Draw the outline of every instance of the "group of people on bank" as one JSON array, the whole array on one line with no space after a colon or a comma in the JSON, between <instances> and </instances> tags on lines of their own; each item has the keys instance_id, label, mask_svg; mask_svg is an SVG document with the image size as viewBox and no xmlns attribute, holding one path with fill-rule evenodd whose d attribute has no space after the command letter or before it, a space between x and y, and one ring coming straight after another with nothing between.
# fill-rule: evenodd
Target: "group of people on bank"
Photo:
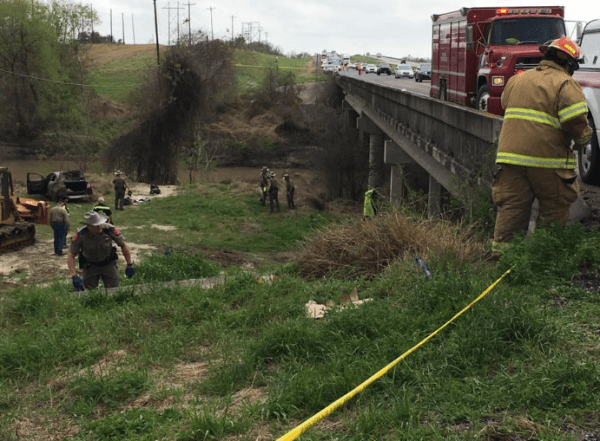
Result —
<instances>
[{"instance_id":1,"label":"group of people on bank","mask_svg":"<svg viewBox=\"0 0 600 441\"><path fill-rule=\"evenodd\" d=\"M261 170L259 181L262 195L260 201L262 205L266 205L267 196L269 200L270 210L271 214L276 211L280 213L280 207L278 198L279 186L275 173L270 171L267 166L263 166ZM286 194L288 209L295 209L296 207L294 202L295 186L288 173L282 175L286 188Z\"/></svg>"}]
</instances>

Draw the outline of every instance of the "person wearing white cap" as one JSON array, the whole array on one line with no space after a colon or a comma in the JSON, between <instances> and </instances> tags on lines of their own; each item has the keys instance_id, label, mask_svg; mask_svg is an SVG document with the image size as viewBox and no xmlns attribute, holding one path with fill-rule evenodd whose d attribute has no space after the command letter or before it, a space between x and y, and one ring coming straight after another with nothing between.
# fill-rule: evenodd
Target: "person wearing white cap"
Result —
<instances>
[{"instance_id":1,"label":"person wearing white cap","mask_svg":"<svg viewBox=\"0 0 600 441\"><path fill-rule=\"evenodd\" d=\"M74 288L78 291L97 288L100 278L106 288L119 287L119 274L116 263L118 257L116 249L113 245L113 241L120 247L127 264L125 272L127 277L133 277L134 273L133 263L130 252L124 239L116 227L108 223L104 213L92 212L85 213L84 217L86 226L79 230L72 240L68 254L68 265ZM79 266L82 271L82 278L76 273L75 260L78 255Z\"/></svg>"}]
</instances>

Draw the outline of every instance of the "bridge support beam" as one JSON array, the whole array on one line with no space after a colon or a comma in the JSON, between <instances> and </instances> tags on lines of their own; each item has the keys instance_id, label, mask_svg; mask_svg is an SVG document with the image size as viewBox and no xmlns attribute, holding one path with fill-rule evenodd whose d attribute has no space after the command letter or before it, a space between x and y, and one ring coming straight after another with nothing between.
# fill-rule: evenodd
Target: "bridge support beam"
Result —
<instances>
[{"instance_id":1,"label":"bridge support beam","mask_svg":"<svg viewBox=\"0 0 600 441\"><path fill-rule=\"evenodd\" d=\"M428 217L436 217L440 215L441 211L441 197L442 187L440 183L431 175L429 177L428 206Z\"/></svg>"},{"instance_id":2,"label":"bridge support beam","mask_svg":"<svg viewBox=\"0 0 600 441\"><path fill-rule=\"evenodd\" d=\"M364 132L369 133L369 165L368 188L382 188L384 181L384 169L385 165L384 160L384 141L385 133L370 119L363 115L357 119L357 127L360 132L358 137L362 140Z\"/></svg>"},{"instance_id":3,"label":"bridge support beam","mask_svg":"<svg viewBox=\"0 0 600 441\"><path fill-rule=\"evenodd\" d=\"M397 203L404 195L405 184L412 188L412 187L408 181L411 175L410 171L407 175L407 169L416 167L420 168L417 163L392 140L386 140L384 143L384 163L391 165L390 188L390 198Z\"/></svg>"}]
</instances>

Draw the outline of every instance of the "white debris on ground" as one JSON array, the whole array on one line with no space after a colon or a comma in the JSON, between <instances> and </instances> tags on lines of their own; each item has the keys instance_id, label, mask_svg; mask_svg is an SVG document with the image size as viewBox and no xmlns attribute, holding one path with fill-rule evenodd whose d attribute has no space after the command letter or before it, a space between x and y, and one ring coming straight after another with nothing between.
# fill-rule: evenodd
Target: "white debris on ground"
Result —
<instances>
[{"instance_id":1,"label":"white debris on ground","mask_svg":"<svg viewBox=\"0 0 600 441\"><path fill-rule=\"evenodd\" d=\"M317 319L323 318L326 312L332 308L336 306L331 300L327 301L325 305L319 304L313 300L309 300L305 306L309 317ZM358 306L373 299L369 298L360 300L358 297L357 289L356 286L349 296L342 296L340 300L340 304L339 308L342 309L346 308L350 306Z\"/></svg>"}]
</instances>

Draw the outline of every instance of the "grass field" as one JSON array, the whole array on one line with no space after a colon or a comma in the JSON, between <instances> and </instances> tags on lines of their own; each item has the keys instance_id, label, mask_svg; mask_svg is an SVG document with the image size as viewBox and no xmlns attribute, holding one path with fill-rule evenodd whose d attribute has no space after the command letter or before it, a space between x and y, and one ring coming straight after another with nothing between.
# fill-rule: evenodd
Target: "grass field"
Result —
<instances>
[{"instance_id":1,"label":"grass field","mask_svg":"<svg viewBox=\"0 0 600 441\"><path fill-rule=\"evenodd\" d=\"M143 258L125 289L110 295L99 290L76 296L60 278L52 284L4 294L0 307L0 439L9 441L25 439L98 440L274 440L348 392L421 341L468 304L510 267L512 272L487 296L376 382L302 435L301 440L328 440L584 440L600 436L600 304L598 294L579 287L576 276L584 264L591 274L600 262L599 236L577 227L538 229L530 240L516 240L514 248L495 264L461 259L447 251L431 251L426 259L433 276L429 280L411 257L390 262L388 268L374 277L340 278L333 275L319 279L301 277L299 247L307 240L319 240L319 232L340 224L362 226L361 219L306 208L269 215L253 194L233 184L219 183L187 186L181 195L164 198L123 212L119 222L129 241L153 243L159 251L169 247L170 256L157 251ZM331 309L322 320L308 318L304 305L310 300L337 305L354 290L361 299L373 299L357 307ZM206 278L221 275L226 281L209 288L160 285L165 280ZM236 253L253 265L224 266L209 259L200 249ZM146 228L150 221L175 227L155 236ZM384 215L374 220L384 228L391 216ZM74 207L74 217L80 217L87 207ZM266 273L278 276L271 281L257 276Z\"/></svg>"},{"instance_id":2,"label":"grass field","mask_svg":"<svg viewBox=\"0 0 600 441\"><path fill-rule=\"evenodd\" d=\"M119 103L126 103L132 91L143 83L150 70L157 63L156 46L152 45L94 45L86 50L89 61L89 81L95 92L112 100ZM297 83L320 81L327 79L326 75L315 72L313 59L291 59L286 57L270 55L247 50L235 50L233 56L233 62L236 75L236 82L239 94L245 94L254 90L262 85L270 70L282 75L288 72L293 72ZM168 48L161 46L161 57Z\"/></svg>"}]
</instances>

